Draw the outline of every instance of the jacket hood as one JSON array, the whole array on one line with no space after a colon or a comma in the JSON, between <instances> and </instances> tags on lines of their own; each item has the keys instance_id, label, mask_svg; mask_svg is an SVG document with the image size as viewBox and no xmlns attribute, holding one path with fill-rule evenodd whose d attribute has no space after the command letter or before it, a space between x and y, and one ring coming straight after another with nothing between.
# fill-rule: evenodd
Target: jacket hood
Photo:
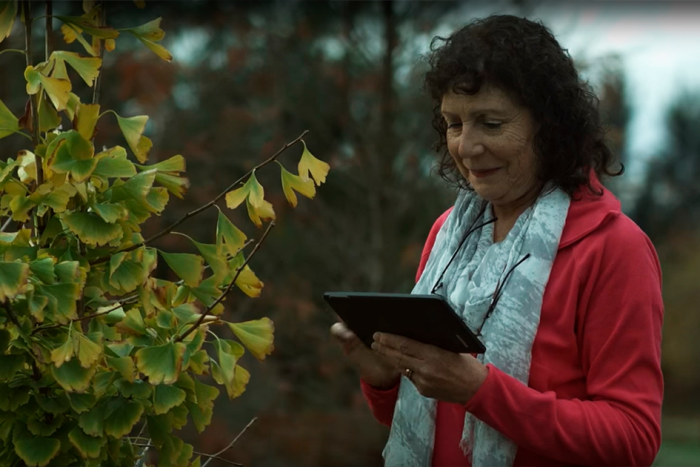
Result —
<instances>
[{"instance_id":1,"label":"jacket hood","mask_svg":"<svg viewBox=\"0 0 700 467\"><path fill-rule=\"evenodd\" d=\"M571 202L560 242L559 249L564 248L576 242L602 226L607 222L621 213L621 203L614 195L601 184L597 176L592 172L590 177L593 188L597 191L602 190L603 196L598 196L591 193L584 187L579 188Z\"/></svg>"}]
</instances>

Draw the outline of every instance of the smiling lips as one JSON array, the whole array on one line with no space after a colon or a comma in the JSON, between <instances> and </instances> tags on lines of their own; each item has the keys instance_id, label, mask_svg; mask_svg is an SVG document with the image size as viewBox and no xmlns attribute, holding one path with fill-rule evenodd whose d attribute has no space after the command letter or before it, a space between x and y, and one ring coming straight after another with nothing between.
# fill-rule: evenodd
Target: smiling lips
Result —
<instances>
[{"instance_id":1,"label":"smiling lips","mask_svg":"<svg viewBox=\"0 0 700 467\"><path fill-rule=\"evenodd\" d=\"M500 169L501 168L493 168L495 169L478 170L468 169L475 177L480 178L488 176L494 173Z\"/></svg>"}]
</instances>

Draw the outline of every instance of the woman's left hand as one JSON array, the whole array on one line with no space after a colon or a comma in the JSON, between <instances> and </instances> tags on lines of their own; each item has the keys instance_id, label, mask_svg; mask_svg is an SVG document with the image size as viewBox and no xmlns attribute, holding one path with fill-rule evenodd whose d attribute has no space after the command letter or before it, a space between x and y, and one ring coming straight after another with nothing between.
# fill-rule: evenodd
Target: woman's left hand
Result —
<instances>
[{"instance_id":1,"label":"woman's left hand","mask_svg":"<svg viewBox=\"0 0 700 467\"><path fill-rule=\"evenodd\" d=\"M375 333L372 348L395 363L398 370L409 377L421 395L441 401L465 405L477 391L488 375L488 369L480 362L469 354L459 354L447 351L434 346L425 344L400 336L383 333Z\"/></svg>"}]
</instances>

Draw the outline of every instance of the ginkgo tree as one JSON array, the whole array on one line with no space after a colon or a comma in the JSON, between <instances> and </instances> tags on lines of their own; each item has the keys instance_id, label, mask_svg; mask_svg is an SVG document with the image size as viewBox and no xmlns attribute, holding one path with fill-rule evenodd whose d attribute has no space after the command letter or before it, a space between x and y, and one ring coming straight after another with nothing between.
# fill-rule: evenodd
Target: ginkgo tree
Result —
<instances>
[{"instance_id":1,"label":"ginkgo tree","mask_svg":"<svg viewBox=\"0 0 700 467\"><path fill-rule=\"evenodd\" d=\"M0 166L0 446L0 466L134 466L149 448L158 449L159 466L196 466L210 462L212 456L195 455L194 448L178 438L176 432L190 422L201 433L210 422L219 390L204 377L210 374L231 400L243 394L251 374L238 363L246 351L261 361L273 351L274 324L268 318L236 323L234 307L225 307L227 295L235 287L248 297L259 297L264 286L249 264L273 226L276 213L255 173L276 161L280 168L282 189L290 205L297 206L297 193L312 199L330 168L310 153L300 135L239 179L209 203L189 213L158 234L146 239L141 234L143 222L162 213L171 195L182 198L189 187L184 156L176 155L154 164L147 164L152 142L145 134L147 115L125 116L99 106L99 91L86 98L73 92L70 69L88 86L98 89L103 55L116 49L123 34L132 35L163 60L171 61L171 55L160 43L165 34L158 19L136 27L116 29L106 25L106 4L84 1L82 16L53 16L51 2L46 2L46 16L32 18L30 1L0 1L0 43L14 31L24 31L26 49L0 51L22 53L27 58L23 72L28 99L24 115L17 116L0 100L0 138L25 138L26 147L15 156L4 154ZM218 209L218 219L210 239L190 239L198 254L168 251L151 246L159 237L177 234L176 227L204 210ZM59 23L65 44L79 43L80 51L46 50L44 62L32 63L32 24L43 18L50 33ZM245 204L249 218L263 233L256 239L248 239L218 204L222 199L229 210ZM96 123L104 118L115 118L124 139L114 146L96 138ZM284 168L277 157L301 141L303 148L296 175ZM152 275L162 260L180 280L172 281ZM228 327L236 339L225 338L215 330Z\"/></svg>"}]
</instances>

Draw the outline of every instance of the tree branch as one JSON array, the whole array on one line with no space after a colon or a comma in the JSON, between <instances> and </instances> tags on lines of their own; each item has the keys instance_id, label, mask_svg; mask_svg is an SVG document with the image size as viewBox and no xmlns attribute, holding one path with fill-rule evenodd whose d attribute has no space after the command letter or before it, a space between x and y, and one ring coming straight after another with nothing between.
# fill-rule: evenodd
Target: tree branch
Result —
<instances>
[{"instance_id":1,"label":"tree branch","mask_svg":"<svg viewBox=\"0 0 700 467\"><path fill-rule=\"evenodd\" d=\"M145 245L149 244L158 239L166 235L178 226L188 219L200 213L213 206L227 194L231 190L257 170L272 162L290 147L299 142L310 131L306 130L295 139L285 145L269 158L249 171L243 176L237 180L210 202L201 207L186 214L181 218L165 229L140 243L119 251L120 252L128 252ZM111 255L96 259L90 262L91 266L97 265L109 261Z\"/></svg>"},{"instance_id":2,"label":"tree branch","mask_svg":"<svg viewBox=\"0 0 700 467\"><path fill-rule=\"evenodd\" d=\"M223 449L212 456L208 456L209 460L202 465L202 467L206 467L213 458L220 459L219 456L225 452L233 447L233 446L238 440L249 428L256 420L257 422L257 417L254 417L243 429L234 439L232 442Z\"/></svg>"},{"instance_id":3,"label":"tree branch","mask_svg":"<svg viewBox=\"0 0 700 467\"><path fill-rule=\"evenodd\" d=\"M263 235L243 264L236 269L236 273L227 287L217 299L209 306L205 310L191 328L189 329L183 334L175 339L175 342L180 342L197 329L201 325L205 318L216 305L220 303L233 287L237 279L244 268L250 261L264 241L275 224L274 221L269 223L267 228Z\"/></svg>"},{"instance_id":4,"label":"tree branch","mask_svg":"<svg viewBox=\"0 0 700 467\"><path fill-rule=\"evenodd\" d=\"M101 316L109 313L125 305L127 301L139 296L138 294L134 294L117 303L113 307L103 311L89 315L84 316L70 320L70 322L77 322ZM41 326L34 329L31 334L32 335L38 332L63 326L65 324L57 323L51 325Z\"/></svg>"},{"instance_id":5,"label":"tree branch","mask_svg":"<svg viewBox=\"0 0 700 467\"><path fill-rule=\"evenodd\" d=\"M52 18L53 20L52 14L53 4L52 0L46 0L46 21L45 44L45 61L48 61L52 51L52 35L53 31Z\"/></svg>"},{"instance_id":6,"label":"tree branch","mask_svg":"<svg viewBox=\"0 0 700 467\"><path fill-rule=\"evenodd\" d=\"M203 456L209 458L208 463L211 459L215 459L220 461L226 463L240 467L244 464L237 463L217 456L195 451L192 453L199 456ZM138 447L143 447L145 452L148 448L155 447L155 445L151 444L149 439L146 444L134 442L132 442L132 445ZM138 437L133 439L147 439L143 438Z\"/></svg>"},{"instance_id":7,"label":"tree branch","mask_svg":"<svg viewBox=\"0 0 700 467\"><path fill-rule=\"evenodd\" d=\"M99 73L95 79L93 90L92 104L98 104L100 96L101 81L102 74L104 70L104 64L103 60L105 47L105 43L100 43L100 48L99 57L102 61L102 65ZM99 25L104 27L106 23L106 14L107 2L102 1L104 2L100 2Z\"/></svg>"}]
</instances>

